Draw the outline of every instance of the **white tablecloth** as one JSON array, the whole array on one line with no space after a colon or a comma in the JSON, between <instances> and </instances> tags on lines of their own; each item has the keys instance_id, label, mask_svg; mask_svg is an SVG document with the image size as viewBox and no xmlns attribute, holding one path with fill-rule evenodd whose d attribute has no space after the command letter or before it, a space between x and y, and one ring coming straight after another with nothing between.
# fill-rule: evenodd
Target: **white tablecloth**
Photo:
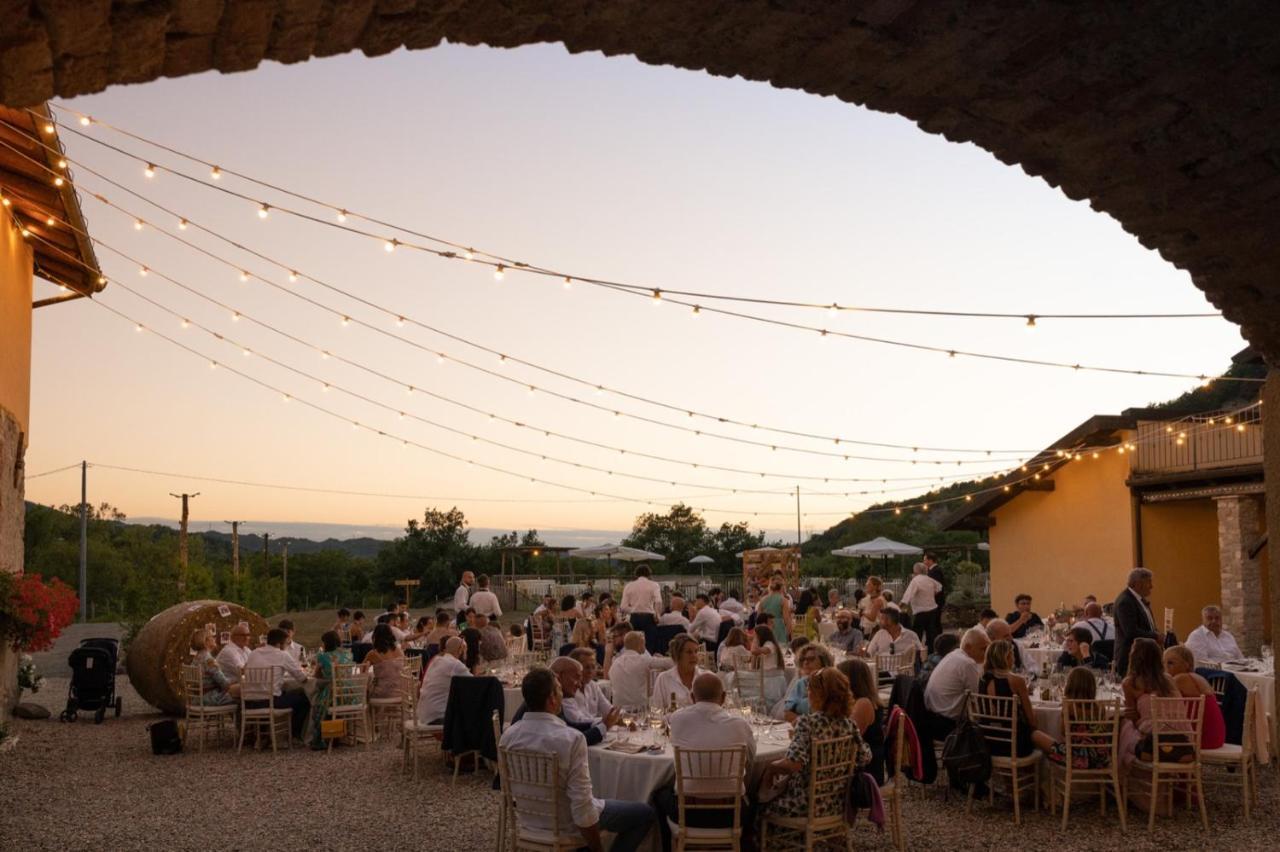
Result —
<instances>
[{"instance_id":1,"label":"white tablecloth","mask_svg":"<svg viewBox=\"0 0 1280 852\"><path fill-rule=\"evenodd\" d=\"M1029 671L1040 672L1047 662L1051 668L1055 668L1063 649L1059 647L1047 647L1043 644L1039 647L1029 647L1032 640L1020 639L1015 641L1018 645L1024 668Z\"/></svg>"},{"instance_id":2,"label":"white tablecloth","mask_svg":"<svg viewBox=\"0 0 1280 852\"><path fill-rule=\"evenodd\" d=\"M1275 674L1231 671L1248 690L1256 688L1258 693L1257 716L1255 731L1255 739L1259 761L1265 763L1270 761L1277 722L1275 712Z\"/></svg>"},{"instance_id":3,"label":"white tablecloth","mask_svg":"<svg viewBox=\"0 0 1280 852\"><path fill-rule=\"evenodd\" d=\"M674 781L675 773L673 750L668 744L661 753L652 754L647 752L632 754L608 750L603 743L588 749L589 764L594 795L600 798L647 802L655 791ZM790 742L789 733L790 725L775 725L765 734L757 737L756 754L748 773L748 790L752 790L767 764L783 756ZM635 733L633 737L640 742L641 733Z\"/></svg>"},{"instance_id":4,"label":"white tablecloth","mask_svg":"<svg viewBox=\"0 0 1280 852\"><path fill-rule=\"evenodd\" d=\"M520 686L504 686L504 725L509 725L524 701ZM612 694L611 685L607 680L596 680L606 698L611 698Z\"/></svg>"}]
</instances>

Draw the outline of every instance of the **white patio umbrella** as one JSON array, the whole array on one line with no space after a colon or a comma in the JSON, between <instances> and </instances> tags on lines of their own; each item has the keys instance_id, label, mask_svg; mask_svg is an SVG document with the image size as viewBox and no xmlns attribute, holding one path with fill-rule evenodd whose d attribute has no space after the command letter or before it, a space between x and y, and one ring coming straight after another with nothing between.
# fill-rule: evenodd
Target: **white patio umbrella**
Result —
<instances>
[{"instance_id":1,"label":"white patio umbrella","mask_svg":"<svg viewBox=\"0 0 1280 852\"><path fill-rule=\"evenodd\" d=\"M598 547L577 549L568 551L566 555L573 557L592 559L615 559L632 562L645 561L666 561L663 555L625 546L607 544Z\"/></svg>"},{"instance_id":2,"label":"white patio umbrella","mask_svg":"<svg viewBox=\"0 0 1280 852\"><path fill-rule=\"evenodd\" d=\"M921 548L889 539L885 537L878 537L869 541L854 544L830 551L834 555L845 557L874 556L886 557L893 556L916 556L924 553Z\"/></svg>"},{"instance_id":3,"label":"white patio umbrella","mask_svg":"<svg viewBox=\"0 0 1280 852\"><path fill-rule=\"evenodd\" d=\"M714 559L705 555L697 555L689 560L689 564L695 564L699 565L700 572L700 576L703 576L705 568L701 567L710 564L714 564Z\"/></svg>"}]
</instances>

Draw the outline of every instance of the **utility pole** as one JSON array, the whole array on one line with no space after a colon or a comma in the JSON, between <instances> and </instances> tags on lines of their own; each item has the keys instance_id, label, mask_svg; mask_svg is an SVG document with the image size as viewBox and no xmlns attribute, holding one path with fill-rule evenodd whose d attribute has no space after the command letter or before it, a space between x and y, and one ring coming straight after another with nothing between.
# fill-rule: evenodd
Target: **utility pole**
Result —
<instances>
[{"instance_id":1,"label":"utility pole","mask_svg":"<svg viewBox=\"0 0 1280 852\"><path fill-rule=\"evenodd\" d=\"M797 538L797 548L799 548L802 542L801 533L801 517L800 494L800 488L797 484L795 491L796 495Z\"/></svg>"},{"instance_id":2,"label":"utility pole","mask_svg":"<svg viewBox=\"0 0 1280 852\"><path fill-rule=\"evenodd\" d=\"M269 533L264 532L263 537L264 571L264 580L269 579L270 575L269 564Z\"/></svg>"},{"instance_id":3,"label":"utility pole","mask_svg":"<svg viewBox=\"0 0 1280 852\"><path fill-rule=\"evenodd\" d=\"M230 524L232 529L232 564L233 582L238 584L240 573L239 546L238 527L244 521L231 520L223 522Z\"/></svg>"},{"instance_id":4,"label":"utility pole","mask_svg":"<svg viewBox=\"0 0 1280 852\"><path fill-rule=\"evenodd\" d=\"M185 493L177 494L171 492L170 496L181 499L182 503L180 526L179 551L179 565L180 569L178 581L178 590L180 598L185 599L188 567L188 535L189 499L199 496L199 492L192 494Z\"/></svg>"},{"instance_id":5,"label":"utility pole","mask_svg":"<svg viewBox=\"0 0 1280 852\"><path fill-rule=\"evenodd\" d=\"M287 571L288 563L288 542L282 543L282 567L283 607L284 611L289 611L287 594L288 584L288 575Z\"/></svg>"},{"instance_id":6,"label":"utility pole","mask_svg":"<svg viewBox=\"0 0 1280 852\"><path fill-rule=\"evenodd\" d=\"M79 576L80 620L82 624L88 621L87 609L88 605L87 596L87 517L88 513L87 494L87 461L82 461L82 497L80 507L80 531Z\"/></svg>"}]
</instances>

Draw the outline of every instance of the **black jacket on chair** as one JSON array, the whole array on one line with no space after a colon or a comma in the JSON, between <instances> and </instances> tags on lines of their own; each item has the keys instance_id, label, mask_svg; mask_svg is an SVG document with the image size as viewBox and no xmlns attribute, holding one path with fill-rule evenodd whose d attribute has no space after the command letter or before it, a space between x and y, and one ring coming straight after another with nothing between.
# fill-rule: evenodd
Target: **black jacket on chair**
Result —
<instances>
[{"instance_id":1,"label":"black jacket on chair","mask_svg":"<svg viewBox=\"0 0 1280 852\"><path fill-rule=\"evenodd\" d=\"M1158 639L1158 635L1154 622L1154 615L1140 600L1136 592L1126 587L1116 599L1113 609L1116 636L1115 643L1115 660L1117 674L1123 676L1127 671L1130 649L1135 639L1142 638Z\"/></svg>"},{"instance_id":2,"label":"black jacket on chair","mask_svg":"<svg viewBox=\"0 0 1280 852\"><path fill-rule=\"evenodd\" d=\"M454 754L477 750L486 759L497 761L497 744L493 735L492 716L495 710L502 721L505 710L505 701L502 683L495 677L458 677L452 679L443 725L442 748Z\"/></svg>"}]
</instances>

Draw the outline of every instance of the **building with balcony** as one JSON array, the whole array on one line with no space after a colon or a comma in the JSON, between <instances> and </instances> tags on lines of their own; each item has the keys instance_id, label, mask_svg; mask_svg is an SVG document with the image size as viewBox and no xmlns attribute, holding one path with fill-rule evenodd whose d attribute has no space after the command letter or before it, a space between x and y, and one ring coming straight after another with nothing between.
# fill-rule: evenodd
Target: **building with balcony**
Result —
<instances>
[{"instance_id":1,"label":"building with balcony","mask_svg":"<svg viewBox=\"0 0 1280 852\"><path fill-rule=\"evenodd\" d=\"M992 606L1001 613L1012 611L1015 594L1028 593L1041 615L1091 594L1108 603L1123 589L1129 569L1144 566L1156 574L1152 603L1158 619L1166 608L1174 610L1174 631L1183 638L1200 622L1200 608L1209 603L1221 604L1225 623L1248 653L1271 638L1263 473L1263 408L1250 386L1227 404L1200 411L1192 407L1126 410L1119 415L1098 415L1088 419L1012 474L992 483L986 492L967 501L942 521L941 528L983 530L989 538ZM1264 368L1249 349L1236 356L1236 366L1257 363L1260 376Z\"/></svg>"}]
</instances>

